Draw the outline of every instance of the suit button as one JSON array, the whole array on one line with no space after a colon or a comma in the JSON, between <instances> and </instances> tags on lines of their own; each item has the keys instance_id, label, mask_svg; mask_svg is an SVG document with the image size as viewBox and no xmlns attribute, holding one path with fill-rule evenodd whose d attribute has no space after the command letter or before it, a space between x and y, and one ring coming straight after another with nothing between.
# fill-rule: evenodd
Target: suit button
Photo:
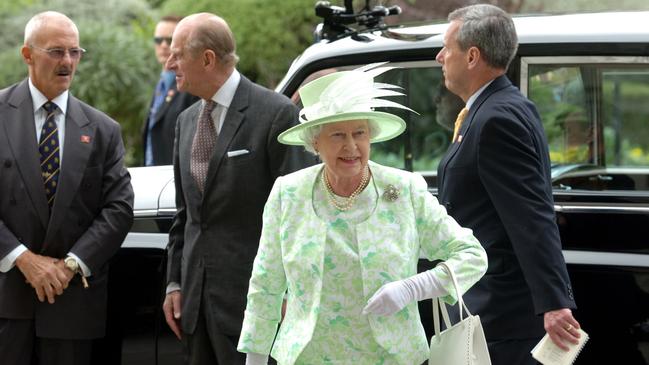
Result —
<instances>
[{"instance_id":1,"label":"suit button","mask_svg":"<svg viewBox=\"0 0 649 365\"><path fill-rule=\"evenodd\" d=\"M10 204L12 205L16 205L16 200L15 198L11 198L9 201Z\"/></svg>"},{"instance_id":2,"label":"suit button","mask_svg":"<svg viewBox=\"0 0 649 365\"><path fill-rule=\"evenodd\" d=\"M572 300L574 300L573 292L571 287L569 285L567 289L568 297Z\"/></svg>"},{"instance_id":3,"label":"suit button","mask_svg":"<svg viewBox=\"0 0 649 365\"><path fill-rule=\"evenodd\" d=\"M12 161L8 159L4 161L4 164L5 168L10 168L12 165Z\"/></svg>"},{"instance_id":4,"label":"suit button","mask_svg":"<svg viewBox=\"0 0 649 365\"><path fill-rule=\"evenodd\" d=\"M22 243L23 243L23 241L22 237L17 237L17 240Z\"/></svg>"}]
</instances>

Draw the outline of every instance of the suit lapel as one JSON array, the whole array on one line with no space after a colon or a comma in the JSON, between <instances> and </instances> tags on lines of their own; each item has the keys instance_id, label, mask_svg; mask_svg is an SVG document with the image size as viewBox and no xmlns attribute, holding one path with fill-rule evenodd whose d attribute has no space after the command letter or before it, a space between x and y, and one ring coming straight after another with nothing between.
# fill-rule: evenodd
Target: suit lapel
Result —
<instances>
[{"instance_id":1,"label":"suit lapel","mask_svg":"<svg viewBox=\"0 0 649 365\"><path fill-rule=\"evenodd\" d=\"M80 187L80 183L86 169L89 157L95 142L95 129L81 109L80 102L70 94L69 96L68 105L65 122L65 137L60 176L55 199L54 205L52 209L51 217L46 234L46 243L50 241L51 235L55 233L62 223L70 204Z\"/></svg>"},{"instance_id":2,"label":"suit lapel","mask_svg":"<svg viewBox=\"0 0 649 365\"><path fill-rule=\"evenodd\" d=\"M472 105L466 118L462 125L458 134L462 137L466 136L474 123L473 122L474 118L478 113L481 107L490 96L497 91L511 85L511 83L504 74L495 79L478 97ZM441 169L438 170L442 173L438 176L439 182L439 189L442 186L446 169L460 148L462 142L455 142L457 143L452 143L443 159L440 162Z\"/></svg>"},{"instance_id":3,"label":"suit lapel","mask_svg":"<svg viewBox=\"0 0 649 365\"><path fill-rule=\"evenodd\" d=\"M206 193L209 187L213 184L219 168L223 161L225 155L232 140L245 119L245 114L242 112L248 107L249 98L250 82L242 75L231 104L225 117L224 122L216 142L215 149L210 161L205 186Z\"/></svg>"},{"instance_id":4,"label":"suit lapel","mask_svg":"<svg viewBox=\"0 0 649 365\"><path fill-rule=\"evenodd\" d=\"M14 157L24 185L43 226L47 227L49 219L49 211L41 174L40 159L36 138L33 104L29 90L28 81L26 80L19 85L8 101L7 111L3 115L2 119L10 148Z\"/></svg>"},{"instance_id":5,"label":"suit lapel","mask_svg":"<svg viewBox=\"0 0 649 365\"><path fill-rule=\"evenodd\" d=\"M196 183L190 171L191 159L191 153L193 141L197 126L199 112L203 106L199 102L198 105L189 108L184 116L178 123L183 123L180 126L180 134L178 144L179 152L180 170L182 178L184 190L184 194L193 195L193 201L200 201L200 194ZM193 188L189 189L185 188L185 186L190 186Z\"/></svg>"},{"instance_id":6,"label":"suit lapel","mask_svg":"<svg viewBox=\"0 0 649 365\"><path fill-rule=\"evenodd\" d=\"M171 104L178 94L176 86L176 82L174 81L168 90L164 98L164 100L158 109L155 116L154 125L158 124L162 120Z\"/></svg>"}]
</instances>

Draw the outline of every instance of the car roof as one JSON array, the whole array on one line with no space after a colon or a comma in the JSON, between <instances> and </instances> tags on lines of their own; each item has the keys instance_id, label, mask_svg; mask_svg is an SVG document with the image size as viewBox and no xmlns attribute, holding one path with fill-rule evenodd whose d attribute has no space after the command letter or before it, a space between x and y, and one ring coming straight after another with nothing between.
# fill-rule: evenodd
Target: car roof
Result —
<instances>
[{"instance_id":1,"label":"car roof","mask_svg":"<svg viewBox=\"0 0 649 365\"><path fill-rule=\"evenodd\" d=\"M612 12L527 16L515 16L514 20L518 34L520 45L574 43L645 43L649 42L649 28L647 24L649 17L649 11L638 11L634 12ZM306 65L321 60L357 54L378 53L403 49L410 50L442 47L443 34L447 27L447 23L430 24L392 28L385 32L376 32L363 34L369 41L360 41L347 37L331 42L324 40L307 48L292 64L286 76L277 87L277 91L282 91L295 74Z\"/></svg>"}]
</instances>

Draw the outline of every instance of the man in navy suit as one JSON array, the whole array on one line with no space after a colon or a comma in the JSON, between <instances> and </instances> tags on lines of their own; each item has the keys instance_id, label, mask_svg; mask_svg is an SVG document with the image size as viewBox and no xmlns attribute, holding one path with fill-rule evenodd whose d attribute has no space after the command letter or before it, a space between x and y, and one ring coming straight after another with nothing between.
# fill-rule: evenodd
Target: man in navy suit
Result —
<instances>
[{"instance_id":1,"label":"man in navy suit","mask_svg":"<svg viewBox=\"0 0 649 365\"><path fill-rule=\"evenodd\" d=\"M446 88L462 98L468 111L463 121L458 120L453 142L438 167L439 200L461 225L472 229L485 248L489 257L489 267L485 276L465 294L465 299L470 309L482 317L493 365L536 364L529 352L546 331L561 349L577 341L579 324L572 315L575 303L564 259L562 255L560 238L553 208L549 155L544 131L536 108L504 75L517 50L517 37L512 18L499 8L489 5L475 5L456 10L449 15L450 25L444 37L444 47L437 56L437 61L442 64Z\"/></svg>"},{"instance_id":2,"label":"man in navy suit","mask_svg":"<svg viewBox=\"0 0 649 365\"><path fill-rule=\"evenodd\" d=\"M198 100L198 98L190 94L178 91L175 78L175 72L167 69L165 65L170 53L170 48L173 32L177 24L183 18L169 15L162 18L156 26L154 33L155 52L157 60L163 68L149 107L149 112L142 131L144 151L144 166L172 165L174 136L176 122L179 114Z\"/></svg>"}]
</instances>

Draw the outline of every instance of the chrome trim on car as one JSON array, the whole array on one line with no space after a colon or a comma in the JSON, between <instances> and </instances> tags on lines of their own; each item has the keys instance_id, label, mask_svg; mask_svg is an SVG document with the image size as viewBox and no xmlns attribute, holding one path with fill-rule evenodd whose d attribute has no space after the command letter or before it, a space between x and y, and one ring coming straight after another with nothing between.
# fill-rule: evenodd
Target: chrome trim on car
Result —
<instances>
[{"instance_id":1,"label":"chrome trim on car","mask_svg":"<svg viewBox=\"0 0 649 365\"><path fill-rule=\"evenodd\" d=\"M637 267L649 268L649 254L636 254L624 253L602 252L587 251L563 250L564 257L567 264L592 265L603 266L601 265L610 266Z\"/></svg>"},{"instance_id":2,"label":"chrome trim on car","mask_svg":"<svg viewBox=\"0 0 649 365\"><path fill-rule=\"evenodd\" d=\"M158 216L174 216L176 213L176 208L162 208L158 210Z\"/></svg>"},{"instance_id":3,"label":"chrome trim on car","mask_svg":"<svg viewBox=\"0 0 649 365\"><path fill-rule=\"evenodd\" d=\"M124 248L137 248L154 249L165 250L167 245L168 239L168 234L160 233L128 233L121 247Z\"/></svg>"},{"instance_id":4,"label":"chrome trim on car","mask_svg":"<svg viewBox=\"0 0 649 365\"><path fill-rule=\"evenodd\" d=\"M633 207L629 206L601 205L556 205L555 203L554 208L556 212L567 213L649 213L649 207Z\"/></svg>"},{"instance_id":5,"label":"chrome trim on car","mask_svg":"<svg viewBox=\"0 0 649 365\"><path fill-rule=\"evenodd\" d=\"M520 90L527 98L528 94L528 80L529 72L528 68L530 64L570 65L573 64L581 65L588 64L649 64L649 57L631 56L530 56L528 57L521 57L520 64Z\"/></svg>"},{"instance_id":6,"label":"chrome trim on car","mask_svg":"<svg viewBox=\"0 0 649 365\"><path fill-rule=\"evenodd\" d=\"M134 217L138 218L145 217L154 217L158 215L158 210L156 209L149 209L143 210L145 209L141 210L134 210Z\"/></svg>"}]
</instances>

